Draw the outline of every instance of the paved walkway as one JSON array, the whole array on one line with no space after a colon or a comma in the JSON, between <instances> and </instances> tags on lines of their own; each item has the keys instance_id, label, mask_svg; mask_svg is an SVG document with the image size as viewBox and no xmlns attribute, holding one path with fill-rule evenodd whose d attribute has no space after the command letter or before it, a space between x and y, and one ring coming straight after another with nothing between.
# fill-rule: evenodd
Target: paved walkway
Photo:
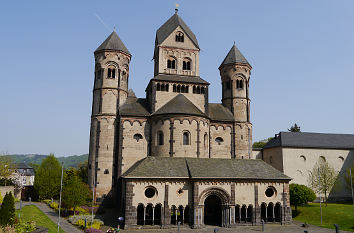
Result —
<instances>
[{"instance_id":1,"label":"paved walkway","mask_svg":"<svg viewBox=\"0 0 354 233\"><path fill-rule=\"evenodd\" d=\"M330 229L313 226L312 225L307 228L303 228L299 222L294 222L293 224L284 226L278 225L273 224L265 225L265 232L272 233L303 233L306 229L310 233L335 233L335 229ZM262 226L240 226L233 228L217 228L219 233L233 233L231 232L249 233L262 232ZM156 233L176 233L178 232L176 228L172 229L129 229L120 231L123 233ZM207 226L202 229L197 229L181 228L179 233L213 233L215 228L211 226ZM346 231L340 231L340 233L351 233Z\"/></svg>"},{"instance_id":2,"label":"paved walkway","mask_svg":"<svg viewBox=\"0 0 354 233\"><path fill-rule=\"evenodd\" d=\"M35 205L45 214L55 223L57 224L58 220L58 215L54 210L49 207L44 203L36 202L32 202L33 205ZM60 224L61 229L67 233L81 233L84 232L70 224L65 218L62 218L61 217ZM23 202L22 205L22 207L29 205L29 202ZM16 203L15 206L16 209L19 209L20 205L20 203Z\"/></svg>"}]
</instances>

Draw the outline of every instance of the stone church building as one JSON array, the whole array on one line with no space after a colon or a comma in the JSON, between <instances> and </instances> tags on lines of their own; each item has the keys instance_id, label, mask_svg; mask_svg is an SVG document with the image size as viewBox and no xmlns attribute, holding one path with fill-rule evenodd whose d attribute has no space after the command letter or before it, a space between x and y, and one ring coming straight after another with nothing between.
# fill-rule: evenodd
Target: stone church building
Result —
<instances>
[{"instance_id":1,"label":"stone church building","mask_svg":"<svg viewBox=\"0 0 354 233\"><path fill-rule=\"evenodd\" d=\"M115 31L95 50L95 75L91 123L89 157L89 184L95 191L97 201L114 200L121 209L125 219L125 227L172 227L179 222L195 228L202 227L206 224L228 227L241 224L259 224L262 219L267 222L291 223L291 212L289 200L289 184L290 178L263 161L251 158L252 148L252 125L250 119L250 102L249 95L251 66L234 44L219 67L222 86L222 103L209 103L209 83L199 76L199 58L200 48L196 36L181 18L177 11L156 32L154 55L154 75L146 88L146 98L137 98L133 92L128 89L129 75L129 64L132 56Z\"/></svg>"}]
</instances>

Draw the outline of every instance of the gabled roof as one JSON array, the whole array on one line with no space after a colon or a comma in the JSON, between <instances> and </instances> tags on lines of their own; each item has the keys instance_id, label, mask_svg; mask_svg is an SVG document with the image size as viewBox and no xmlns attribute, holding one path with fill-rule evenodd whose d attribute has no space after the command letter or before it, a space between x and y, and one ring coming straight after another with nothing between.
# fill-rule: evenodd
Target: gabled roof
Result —
<instances>
[{"instance_id":1,"label":"gabled roof","mask_svg":"<svg viewBox=\"0 0 354 233\"><path fill-rule=\"evenodd\" d=\"M215 103L209 103L208 107L208 113L211 120L222 121L234 121L234 118L231 112L231 111L221 104Z\"/></svg>"},{"instance_id":2,"label":"gabled roof","mask_svg":"<svg viewBox=\"0 0 354 233\"><path fill-rule=\"evenodd\" d=\"M290 178L278 170L261 160L235 159L198 158L159 157L151 156L139 161L129 169L123 175L124 178L202 178L220 178L270 180L290 180Z\"/></svg>"},{"instance_id":3,"label":"gabled roof","mask_svg":"<svg viewBox=\"0 0 354 233\"><path fill-rule=\"evenodd\" d=\"M34 168L30 166L26 163L24 162L21 162L17 163L13 163L11 166L12 168L17 169L32 169Z\"/></svg>"},{"instance_id":4,"label":"gabled roof","mask_svg":"<svg viewBox=\"0 0 354 233\"><path fill-rule=\"evenodd\" d=\"M119 111L119 115L124 116L150 116L150 114L147 109L148 109L146 99L134 97L136 96L129 93L129 95L125 103L120 107Z\"/></svg>"},{"instance_id":5,"label":"gabled roof","mask_svg":"<svg viewBox=\"0 0 354 233\"><path fill-rule=\"evenodd\" d=\"M172 99L160 108L155 112L151 115L159 115L166 114L181 115L179 114L186 115L194 115L201 116L205 117L206 115L200 110L188 99L182 94L178 94L177 96Z\"/></svg>"},{"instance_id":6,"label":"gabled roof","mask_svg":"<svg viewBox=\"0 0 354 233\"><path fill-rule=\"evenodd\" d=\"M160 45L178 26L180 26L198 49L199 49L198 41L197 41L196 37L189 27L188 27L182 19L176 12L172 17L171 17L157 30L156 35L156 39L155 43L156 45Z\"/></svg>"},{"instance_id":7,"label":"gabled roof","mask_svg":"<svg viewBox=\"0 0 354 233\"><path fill-rule=\"evenodd\" d=\"M115 31L113 31L103 43L97 48L95 52L103 50L112 50L121 51L125 53L130 54L130 53L124 44Z\"/></svg>"},{"instance_id":8,"label":"gabled roof","mask_svg":"<svg viewBox=\"0 0 354 233\"><path fill-rule=\"evenodd\" d=\"M247 64L249 65L248 61L246 59L239 50L236 46L235 43L230 50L220 66L228 64L237 64L235 63Z\"/></svg>"},{"instance_id":9,"label":"gabled roof","mask_svg":"<svg viewBox=\"0 0 354 233\"><path fill-rule=\"evenodd\" d=\"M284 147L305 148L316 148L339 149L354 149L354 134L333 134L319 133L297 132L280 132L276 137L269 141L263 148L264 149L276 147Z\"/></svg>"},{"instance_id":10,"label":"gabled roof","mask_svg":"<svg viewBox=\"0 0 354 233\"><path fill-rule=\"evenodd\" d=\"M176 75L164 74L161 74L154 76L152 80L163 81L171 81L176 82L189 83L204 84L209 85L209 83L198 76L190 76Z\"/></svg>"}]
</instances>

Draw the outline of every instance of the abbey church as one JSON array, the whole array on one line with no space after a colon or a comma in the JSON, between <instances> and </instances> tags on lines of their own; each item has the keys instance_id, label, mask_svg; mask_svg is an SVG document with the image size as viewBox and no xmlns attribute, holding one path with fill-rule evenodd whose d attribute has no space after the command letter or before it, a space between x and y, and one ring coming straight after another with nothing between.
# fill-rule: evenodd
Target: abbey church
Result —
<instances>
[{"instance_id":1,"label":"abbey church","mask_svg":"<svg viewBox=\"0 0 354 233\"><path fill-rule=\"evenodd\" d=\"M154 74L145 90L146 98L137 98L132 90L128 88L129 79L138 78L129 76L129 64L132 56L115 31L94 51L95 63L95 73L91 122L89 157L89 185L95 190L96 201L112 200L118 205L125 220L125 228L152 227L172 227L178 223L195 228L200 228L206 225L216 225L227 227L243 224L252 225L260 223L262 219L266 222L291 223L291 212L289 200L289 177L261 160L251 159L252 147L252 130L249 93L252 67L234 44L219 67L222 90L221 103L209 103L209 83L199 75L199 58L200 48L196 36L181 18L177 10L156 32L154 54Z\"/></svg>"}]
</instances>

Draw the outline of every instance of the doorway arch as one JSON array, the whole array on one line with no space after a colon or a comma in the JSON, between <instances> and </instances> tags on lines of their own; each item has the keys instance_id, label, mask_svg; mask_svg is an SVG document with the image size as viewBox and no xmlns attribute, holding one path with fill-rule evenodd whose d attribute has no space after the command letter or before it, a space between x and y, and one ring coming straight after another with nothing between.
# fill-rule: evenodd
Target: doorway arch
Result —
<instances>
[{"instance_id":1,"label":"doorway arch","mask_svg":"<svg viewBox=\"0 0 354 233\"><path fill-rule=\"evenodd\" d=\"M220 198L218 196L214 195L210 195L205 199L204 204L204 224L209 225L221 226L222 224L222 202Z\"/></svg>"}]
</instances>

